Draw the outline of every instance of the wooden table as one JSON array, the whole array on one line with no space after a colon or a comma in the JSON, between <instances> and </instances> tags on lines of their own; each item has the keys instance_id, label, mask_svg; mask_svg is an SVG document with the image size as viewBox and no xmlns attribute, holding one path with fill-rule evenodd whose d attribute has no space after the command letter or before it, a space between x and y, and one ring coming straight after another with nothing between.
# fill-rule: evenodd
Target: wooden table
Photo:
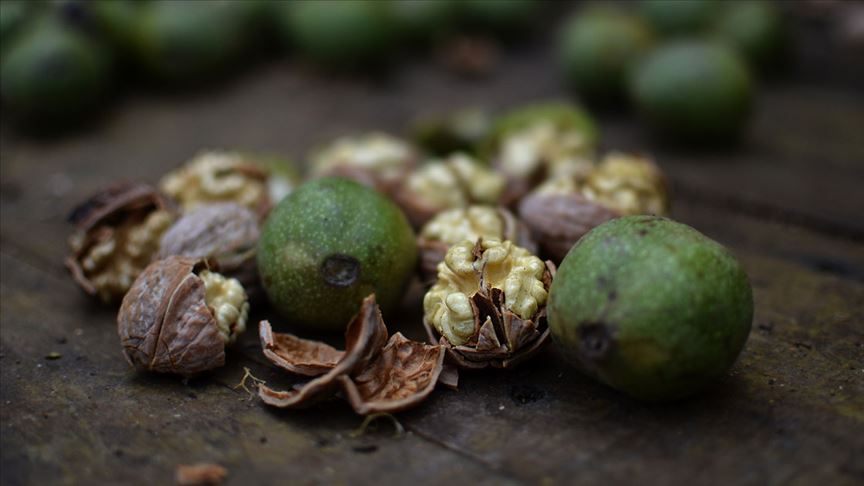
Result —
<instances>
[{"instance_id":1,"label":"wooden table","mask_svg":"<svg viewBox=\"0 0 864 486\"><path fill-rule=\"evenodd\" d=\"M648 483L861 484L864 479L864 104L862 95L789 81L763 86L749 136L739 148L721 153L686 153L657 146L627 114L601 116L604 148L653 152L674 183L674 216L731 247L751 275L757 311L746 349L725 380L703 394L678 403L651 406L635 402L574 372L551 346L519 370L463 373L459 392L440 389L420 408L397 416L407 432L397 437L387 420L357 438L351 434L362 422L341 402L306 411L274 412L236 388L246 368L276 387L292 381L264 361L254 332L249 332L229 354L227 367L193 381L134 373L122 358L114 323L115 311L89 302L73 284L61 265L70 228L63 219L74 204L102 185L121 177L151 181L206 148L241 148L287 153L300 160L307 150L340 134L372 130L401 132L416 115L474 105L498 108L534 100L567 96L547 55L531 49L506 57L491 78L467 82L435 66L409 65L385 81L328 77L294 64L277 63L199 95L132 94L95 126L61 139L28 139L2 129L2 280L0 430L2 437L2 483L169 484L178 463L215 462L229 468L228 484L358 484L509 483L554 484L644 481ZM392 327L419 338L419 294ZM255 318L275 316L268 309L256 309Z\"/></svg>"}]
</instances>

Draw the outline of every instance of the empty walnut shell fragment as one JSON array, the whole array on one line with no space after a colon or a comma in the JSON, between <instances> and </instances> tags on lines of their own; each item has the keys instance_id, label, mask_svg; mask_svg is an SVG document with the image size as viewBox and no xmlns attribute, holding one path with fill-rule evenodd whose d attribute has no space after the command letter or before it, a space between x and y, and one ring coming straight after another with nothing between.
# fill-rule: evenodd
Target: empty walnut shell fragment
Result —
<instances>
[{"instance_id":1,"label":"empty walnut shell fragment","mask_svg":"<svg viewBox=\"0 0 864 486\"><path fill-rule=\"evenodd\" d=\"M373 294L364 299L360 312L351 320L346 332L346 350L342 352L323 343L299 338L289 334L273 333L269 322L261 321L259 329L263 351L266 357L279 367L295 374L318 377L292 390L277 391L263 385L259 386L259 396L266 404L281 408L303 408L333 397L340 388L355 411L363 415L380 412L394 412L404 410L420 403L432 392L442 373L445 350L439 346L410 341L398 332L388 339L388 333ZM448 383L453 374L447 374Z\"/></svg>"},{"instance_id":2,"label":"empty walnut shell fragment","mask_svg":"<svg viewBox=\"0 0 864 486\"><path fill-rule=\"evenodd\" d=\"M118 300L123 296L139 273L148 265L158 248L160 236L176 217L176 207L172 201L153 187L147 184L132 182L120 182L99 191L73 210L68 219L77 226L69 241L72 251L65 261L65 265L78 285L88 294L108 303Z\"/></svg>"},{"instance_id":3,"label":"empty walnut shell fragment","mask_svg":"<svg viewBox=\"0 0 864 486\"><path fill-rule=\"evenodd\" d=\"M138 370L191 376L223 365L225 360L225 348L244 330L249 308L248 300L242 287L235 279L228 279L208 269L204 260L174 256L153 263L143 271L124 298L117 318L118 331L126 360Z\"/></svg>"}]
</instances>

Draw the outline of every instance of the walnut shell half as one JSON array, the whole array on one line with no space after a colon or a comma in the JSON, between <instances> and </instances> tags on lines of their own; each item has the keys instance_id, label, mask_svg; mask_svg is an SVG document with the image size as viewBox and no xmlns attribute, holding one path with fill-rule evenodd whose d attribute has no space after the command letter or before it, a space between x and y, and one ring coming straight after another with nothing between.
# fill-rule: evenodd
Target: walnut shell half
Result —
<instances>
[{"instance_id":1,"label":"walnut shell half","mask_svg":"<svg viewBox=\"0 0 864 486\"><path fill-rule=\"evenodd\" d=\"M241 287L237 292L238 284L206 269L206 264L202 260L174 256L155 262L146 268L136 280L124 298L117 318L119 335L126 360L137 369L190 376L224 365L226 347L244 328L249 306Z\"/></svg>"},{"instance_id":2,"label":"walnut shell half","mask_svg":"<svg viewBox=\"0 0 864 486\"><path fill-rule=\"evenodd\" d=\"M278 366L292 373L318 377L289 391L278 391L259 385L259 395L266 404L281 408L303 408L333 396L340 386L349 402L358 414L401 411L421 403L432 391L438 381L452 388L458 384L458 375L452 367L446 369L443 362L445 354L443 347L410 341L398 332L387 340L387 332L373 294L364 300L361 310L350 322L346 335L346 352L341 352L323 343L299 338L288 334L273 333L269 323L262 320L259 331L264 355Z\"/></svg>"},{"instance_id":3,"label":"walnut shell half","mask_svg":"<svg viewBox=\"0 0 864 486\"><path fill-rule=\"evenodd\" d=\"M136 182L120 182L107 187L93 195L73 210L68 219L77 226L69 241L72 252L65 261L65 265L78 285L88 294L108 303L118 300L124 295L136 277L150 262L157 250L161 234L176 217L177 209L173 201L150 185Z\"/></svg>"}]
</instances>

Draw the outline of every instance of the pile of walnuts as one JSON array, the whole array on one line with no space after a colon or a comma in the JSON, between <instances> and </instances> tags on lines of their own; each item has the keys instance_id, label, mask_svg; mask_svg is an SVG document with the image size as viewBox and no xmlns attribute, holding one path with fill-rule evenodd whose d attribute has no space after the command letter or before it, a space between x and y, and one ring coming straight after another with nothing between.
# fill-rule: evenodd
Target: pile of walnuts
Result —
<instances>
[{"instance_id":1,"label":"pile of walnuts","mask_svg":"<svg viewBox=\"0 0 864 486\"><path fill-rule=\"evenodd\" d=\"M429 288L423 300L424 320L430 344L414 342L398 333L389 337L372 294L347 327L345 352L288 334L274 333L266 320L258 325L263 354L275 365L291 373L314 378L304 385L285 392L259 385L259 397L270 406L300 408L340 393L359 414L398 411L422 402L438 382L456 388L459 368L512 367L536 353L549 339L545 305L557 265L582 235L611 218L634 214L667 215L669 208L668 185L660 168L647 156L616 152L598 156L596 130L586 114L567 104L546 104L517 109L495 121L473 125L484 130L459 139L459 126L436 125L440 133L429 133L429 124L416 144L380 132L340 138L309 155L309 177L337 176L353 179L385 194L400 206L418 231L419 277ZM97 193L73 211L69 220L76 225L66 265L76 282L88 294L110 305L122 301L117 319L125 358L137 369L191 376L225 364L225 350L247 326L250 304L262 298L254 259L260 226L268 211L300 181L284 162L236 152L204 152L162 178L157 187L142 183L117 183ZM429 140L456 143L462 151L442 154ZM437 158L424 158L423 153L438 153Z\"/></svg>"}]
</instances>

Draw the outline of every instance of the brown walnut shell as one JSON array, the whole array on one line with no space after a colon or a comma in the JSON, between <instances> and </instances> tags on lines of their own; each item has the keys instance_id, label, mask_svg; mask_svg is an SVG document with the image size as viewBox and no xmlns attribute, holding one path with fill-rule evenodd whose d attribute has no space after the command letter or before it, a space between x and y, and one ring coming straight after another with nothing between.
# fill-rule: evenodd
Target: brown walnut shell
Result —
<instances>
[{"instance_id":1,"label":"brown walnut shell","mask_svg":"<svg viewBox=\"0 0 864 486\"><path fill-rule=\"evenodd\" d=\"M260 234L257 213L232 201L205 205L195 209L181 217L161 236L160 247L156 259L162 259L172 255L205 259L218 267L223 275L238 279L246 291L251 294L258 286L258 277L255 257L257 244Z\"/></svg>"},{"instance_id":2,"label":"brown walnut shell","mask_svg":"<svg viewBox=\"0 0 864 486\"><path fill-rule=\"evenodd\" d=\"M622 216L616 211L590 201L580 194L553 194L533 193L524 198L519 207L520 218L528 227L539 246L542 253L556 263L560 263L575 243L590 230L606 221Z\"/></svg>"},{"instance_id":3,"label":"brown walnut shell","mask_svg":"<svg viewBox=\"0 0 864 486\"><path fill-rule=\"evenodd\" d=\"M177 210L176 204L151 185L138 182L117 182L94 194L74 209L66 219L75 225L75 232L71 238L77 242L72 253L65 259L65 265L75 281L88 295L97 296L98 290L85 273L80 261L94 245L105 239L110 238L113 228L130 219L142 219L155 210L165 210L175 214Z\"/></svg>"},{"instance_id":4,"label":"brown walnut shell","mask_svg":"<svg viewBox=\"0 0 864 486\"><path fill-rule=\"evenodd\" d=\"M265 386L259 386L259 395L266 404L281 408L303 408L332 397L340 386L351 405L358 414L401 411L421 403L432 391L437 381L453 388L458 384L458 375L455 370L444 365L444 351L443 347L410 341L398 333L387 339L388 333L373 295L365 299L359 313L352 320L346 333L346 351L342 352L323 343L299 338L289 334L273 333L269 322L262 321L259 329L264 356L278 366L292 373L318 377L289 391L277 391Z\"/></svg>"},{"instance_id":5,"label":"brown walnut shell","mask_svg":"<svg viewBox=\"0 0 864 486\"><path fill-rule=\"evenodd\" d=\"M476 332L466 344L454 346L443 336L424 318L423 323L430 343L436 343L446 348L448 360L461 368L467 369L498 368L512 369L525 360L535 355L549 341L550 331L548 326L545 305L530 319L523 319L504 307L505 298L502 290L497 288L484 289L473 295L470 302L473 310ZM556 265L550 261L545 261L547 270L544 276L544 286L548 291L556 272Z\"/></svg>"},{"instance_id":6,"label":"brown walnut shell","mask_svg":"<svg viewBox=\"0 0 864 486\"><path fill-rule=\"evenodd\" d=\"M126 360L138 370L189 376L224 365L225 357L225 342L219 334L215 317L205 303L205 283L194 272L205 263L201 260L175 256L152 263L137 278L124 298L117 318L119 335Z\"/></svg>"},{"instance_id":7,"label":"brown walnut shell","mask_svg":"<svg viewBox=\"0 0 864 486\"><path fill-rule=\"evenodd\" d=\"M417 244L420 251L419 265L421 281L428 286L434 283L437 277L437 266L443 261L450 246L443 242L426 238L421 235L417 239ZM510 211L503 207L497 207L497 211L503 224L503 234L501 239L510 241L536 255L537 246L527 226L522 222Z\"/></svg>"}]
</instances>

